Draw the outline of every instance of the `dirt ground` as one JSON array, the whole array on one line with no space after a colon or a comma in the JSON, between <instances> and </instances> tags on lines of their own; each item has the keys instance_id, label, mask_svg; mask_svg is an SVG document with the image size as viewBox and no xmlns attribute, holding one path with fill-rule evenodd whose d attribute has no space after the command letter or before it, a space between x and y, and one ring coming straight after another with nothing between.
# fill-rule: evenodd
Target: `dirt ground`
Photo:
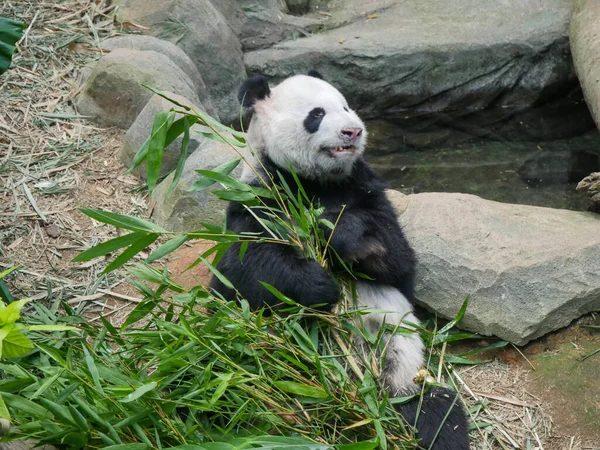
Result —
<instances>
[{"instance_id":1,"label":"dirt ground","mask_svg":"<svg viewBox=\"0 0 600 450\"><path fill-rule=\"evenodd\" d=\"M149 203L146 190L136 178L127 175L117 156L124 130L100 128L77 115L73 102L79 90L82 68L99 56L98 39L121 31L108 0L38 1L4 0L0 5L0 14L26 20L29 25L12 68L0 78L0 271L15 265L22 267L7 278L10 293L16 297L32 297L35 301L52 303L65 301L94 321L101 314L119 324L142 297L128 282L127 271L119 270L107 276L100 274L108 262L103 259L82 263L71 263L72 258L83 250L117 235L117 231L82 214L77 208L88 207L147 217ZM490 360L482 365L457 368L457 386L463 393L478 429L472 448L590 449L600 447L600 353L581 362L581 357L600 346L599 332L582 325L599 322L591 315L574 326L518 350L510 346L485 356ZM208 282L207 271L200 268L183 273L184 269L206 248L207 243L196 243L182 248L168 258L168 266L175 280L187 286Z\"/></svg>"}]
</instances>

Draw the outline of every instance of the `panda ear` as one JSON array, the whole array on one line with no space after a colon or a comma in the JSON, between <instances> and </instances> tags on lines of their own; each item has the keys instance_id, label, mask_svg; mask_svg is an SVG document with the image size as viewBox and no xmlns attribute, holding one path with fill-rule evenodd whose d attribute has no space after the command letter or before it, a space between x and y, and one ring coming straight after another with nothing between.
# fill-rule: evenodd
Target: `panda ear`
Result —
<instances>
[{"instance_id":1,"label":"panda ear","mask_svg":"<svg viewBox=\"0 0 600 450\"><path fill-rule=\"evenodd\" d=\"M308 76L309 76L323 80L324 80L324 78L318 71L314 69L310 69L308 72Z\"/></svg>"},{"instance_id":2,"label":"panda ear","mask_svg":"<svg viewBox=\"0 0 600 450\"><path fill-rule=\"evenodd\" d=\"M245 107L249 108L253 107L256 102L264 99L270 95L270 88L267 79L262 75L258 75L249 78L242 84L239 90L238 97L239 102Z\"/></svg>"}]
</instances>

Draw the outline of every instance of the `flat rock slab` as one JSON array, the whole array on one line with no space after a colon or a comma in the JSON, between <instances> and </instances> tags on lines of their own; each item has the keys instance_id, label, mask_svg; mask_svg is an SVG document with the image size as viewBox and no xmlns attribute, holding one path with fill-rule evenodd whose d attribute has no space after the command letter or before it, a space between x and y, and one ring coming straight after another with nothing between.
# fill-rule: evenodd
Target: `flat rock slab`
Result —
<instances>
[{"instance_id":1,"label":"flat rock slab","mask_svg":"<svg viewBox=\"0 0 600 450\"><path fill-rule=\"evenodd\" d=\"M558 88L576 79L570 58L567 32L571 9L570 0L508 0L500 2L483 2L479 0L435 0L424 2L398 0L368 17L363 16L343 26L308 37L280 43L271 48L246 53L245 62L249 73L263 73L275 81L315 67L331 82L352 98L354 107L364 114L409 110L434 111L453 109L517 106L525 107L552 96Z\"/></svg>"},{"instance_id":2,"label":"flat rock slab","mask_svg":"<svg viewBox=\"0 0 600 450\"><path fill-rule=\"evenodd\" d=\"M600 2L596 0L576 0L570 27L570 41L574 65L583 90L584 96L596 123L600 128Z\"/></svg>"},{"instance_id":3,"label":"flat rock slab","mask_svg":"<svg viewBox=\"0 0 600 450\"><path fill-rule=\"evenodd\" d=\"M409 204L400 216L400 222L418 257L417 298L421 304L447 318L454 318L465 298L469 297L469 305L460 326L483 335L493 335L520 345L565 326L585 313L600 310L600 215L590 213L494 202L466 194L424 193L405 196Z\"/></svg>"}]
</instances>

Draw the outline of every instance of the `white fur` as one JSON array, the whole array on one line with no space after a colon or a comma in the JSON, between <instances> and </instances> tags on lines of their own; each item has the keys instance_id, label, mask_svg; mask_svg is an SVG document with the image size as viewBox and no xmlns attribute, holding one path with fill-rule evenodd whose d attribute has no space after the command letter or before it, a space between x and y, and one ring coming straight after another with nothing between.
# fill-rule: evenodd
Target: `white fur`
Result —
<instances>
[{"instance_id":1,"label":"white fur","mask_svg":"<svg viewBox=\"0 0 600 450\"><path fill-rule=\"evenodd\" d=\"M384 324L411 328L403 320L417 325L420 321L414 316L412 306L400 291L393 287L358 281L356 285L359 306L382 311L370 313L362 317L363 324L369 333L376 334ZM414 386L413 380L424 361L423 356L424 346L418 331L406 336L395 334L388 334L385 353L386 363L384 369L384 382L391 390L393 395L409 392ZM359 349L366 350L363 339L359 338L357 344Z\"/></svg>"},{"instance_id":2,"label":"white fur","mask_svg":"<svg viewBox=\"0 0 600 450\"><path fill-rule=\"evenodd\" d=\"M363 154L367 135L364 125L355 112L349 109L347 102L340 92L328 83L320 79L303 75L298 75L287 79L272 89L268 97L257 102L254 107L254 113L247 137L250 147L258 154L265 152L278 166L287 168L290 164L299 175L312 179L333 179L350 174L353 164ZM349 145L349 141L340 133L343 128L363 128L362 136L353 144L357 150L353 152L332 156L327 152L322 150L323 147L332 148ZM304 127L304 122L310 111L316 108L324 108L325 115L316 133L309 133ZM249 171L245 171L243 178L248 178Z\"/></svg>"}]
</instances>

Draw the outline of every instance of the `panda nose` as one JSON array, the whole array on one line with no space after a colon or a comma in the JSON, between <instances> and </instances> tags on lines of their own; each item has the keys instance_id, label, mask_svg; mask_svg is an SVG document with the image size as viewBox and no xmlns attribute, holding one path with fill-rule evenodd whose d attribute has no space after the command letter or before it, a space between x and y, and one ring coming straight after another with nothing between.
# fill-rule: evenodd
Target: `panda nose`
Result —
<instances>
[{"instance_id":1,"label":"panda nose","mask_svg":"<svg viewBox=\"0 0 600 450\"><path fill-rule=\"evenodd\" d=\"M362 134L363 130L362 128L345 128L341 130L341 135L345 138L349 139L353 141L358 139Z\"/></svg>"}]
</instances>

